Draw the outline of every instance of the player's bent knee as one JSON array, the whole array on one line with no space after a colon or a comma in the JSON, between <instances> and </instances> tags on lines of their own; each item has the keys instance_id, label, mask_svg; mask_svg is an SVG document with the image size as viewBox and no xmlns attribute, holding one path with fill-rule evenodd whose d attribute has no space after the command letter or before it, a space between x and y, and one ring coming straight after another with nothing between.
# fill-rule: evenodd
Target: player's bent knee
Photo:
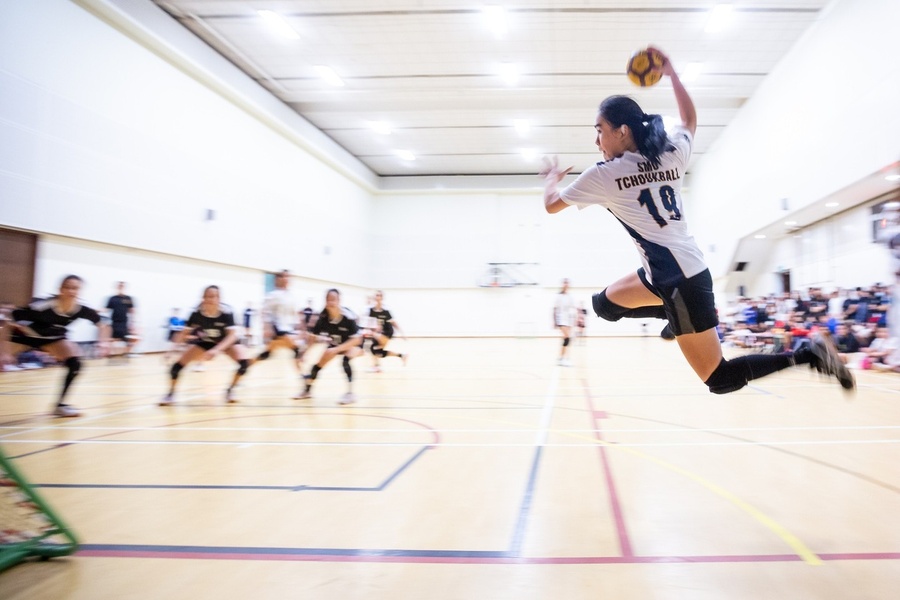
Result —
<instances>
[{"instance_id":1,"label":"player's bent knee","mask_svg":"<svg viewBox=\"0 0 900 600\"><path fill-rule=\"evenodd\" d=\"M716 369L704 383L707 385L711 393L718 394L726 394L743 388L748 382L739 369L732 368L732 366L723 358Z\"/></svg>"},{"instance_id":2,"label":"player's bent knee","mask_svg":"<svg viewBox=\"0 0 900 600\"><path fill-rule=\"evenodd\" d=\"M619 321L628 310L628 309L614 303L607 298L606 289L598 294L594 294L592 298L592 304L595 314L599 317L609 321Z\"/></svg>"},{"instance_id":3,"label":"player's bent knee","mask_svg":"<svg viewBox=\"0 0 900 600\"><path fill-rule=\"evenodd\" d=\"M246 359L242 359L238 361L239 365L237 372L238 376L243 376L247 371L250 365L250 361Z\"/></svg>"}]
</instances>

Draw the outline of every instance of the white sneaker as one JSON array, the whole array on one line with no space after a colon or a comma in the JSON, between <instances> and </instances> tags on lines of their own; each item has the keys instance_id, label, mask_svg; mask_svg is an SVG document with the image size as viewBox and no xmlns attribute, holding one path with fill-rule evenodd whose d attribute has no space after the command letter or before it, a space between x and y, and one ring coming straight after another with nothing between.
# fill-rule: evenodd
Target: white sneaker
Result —
<instances>
[{"instance_id":1,"label":"white sneaker","mask_svg":"<svg viewBox=\"0 0 900 600\"><path fill-rule=\"evenodd\" d=\"M569 367L573 366L570 360L566 358L561 358L558 363L560 366Z\"/></svg>"},{"instance_id":2,"label":"white sneaker","mask_svg":"<svg viewBox=\"0 0 900 600\"><path fill-rule=\"evenodd\" d=\"M52 414L58 417L77 417L81 415L80 411L73 407L69 405L65 404L58 404Z\"/></svg>"},{"instance_id":3,"label":"white sneaker","mask_svg":"<svg viewBox=\"0 0 900 600\"><path fill-rule=\"evenodd\" d=\"M355 395L351 392L348 392L342 396L338 403L341 405L347 405L355 403L356 399Z\"/></svg>"},{"instance_id":4,"label":"white sneaker","mask_svg":"<svg viewBox=\"0 0 900 600\"><path fill-rule=\"evenodd\" d=\"M168 394L159 402L159 406L169 406L175 403L174 402L173 394Z\"/></svg>"},{"instance_id":5,"label":"white sneaker","mask_svg":"<svg viewBox=\"0 0 900 600\"><path fill-rule=\"evenodd\" d=\"M235 396L233 389L229 388L226 392L225 396L226 402L227 403L238 403L238 401L236 397Z\"/></svg>"}]
</instances>

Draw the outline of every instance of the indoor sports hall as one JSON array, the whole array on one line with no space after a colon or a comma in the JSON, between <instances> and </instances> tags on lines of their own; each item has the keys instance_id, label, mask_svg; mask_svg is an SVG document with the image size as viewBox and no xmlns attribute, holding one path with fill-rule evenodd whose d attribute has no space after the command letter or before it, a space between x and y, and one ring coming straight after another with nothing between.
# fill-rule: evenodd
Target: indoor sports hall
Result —
<instances>
[{"instance_id":1,"label":"indoor sports hall","mask_svg":"<svg viewBox=\"0 0 900 600\"><path fill-rule=\"evenodd\" d=\"M891 58L900 5L893 0L701 1L642 2L518 0L483 4L436 0L34 0L0 3L0 400L0 600L208 598L635 600L893 599L900 579L900 363L867 351L879 336L900 336L894 293L900 260L891 243L900 230L900 63ZM662 340L660 318L597 319L591 297L643 265L628 230L600 206L549 214L543 203L542 156L573 167L562 188L601 159L593 123L601 100L626 93L671 125L680 117L669 80L638 88L624 75L629 56L650 43L667 52L697 107L697 127L682 189L684 215L712 276L724 358L801 352L821 329L844 326L865 343L853 352L832 336L856 384L852 391L806 363L785 368L727 394L712 393L687 362L680 341ZM327 343L312 344L298 362L288 348L268 349L273 293L289 296L298 328L307 312L328 320L326 292L340 290L339 314L371 331L377 291L396 327L385 347L369 341L362 355L324 363ZM27 307L59 293L68 274L79 276L77 303L92 310L68 327L65 340L81 354L78 363L55 361L38 347L9 355ZM177 330L198 313L214 285L244 356L210 355L174 370L186 351ZM128 334L105 344L117 321L111 300L123 286L129 299ZM564 290L584 324L562 329L556 309ZM61 386L78 416L53 411ZM808 330L794 317L803 311L817 322Z\"/></svg>"}]
</instances>

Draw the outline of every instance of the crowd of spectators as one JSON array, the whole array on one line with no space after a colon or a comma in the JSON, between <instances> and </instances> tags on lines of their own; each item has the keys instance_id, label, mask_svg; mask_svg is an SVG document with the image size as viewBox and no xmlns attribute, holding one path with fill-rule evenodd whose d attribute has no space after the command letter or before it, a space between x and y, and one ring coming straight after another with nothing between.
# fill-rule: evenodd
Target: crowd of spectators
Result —
<instances>
[{"instance_id":1,"label":"crowd of spectators","mask_svg":"<svg viewBox=\"0 0 900 600\"><path fill-rule=\"evenodd\" d=\"M728 306L720 317L720 335L724 344L736 347L777 352L797 349L809 341L809 335L821 327L828 330L846 364L852 368L890 370L900 372L900 340L890 336L887 322L891 301L891 288L880 283L873 286L834 290L826 293L822 288L811 287L806 290L754 298L739 298Z\"/></svg>"}]
</instances>

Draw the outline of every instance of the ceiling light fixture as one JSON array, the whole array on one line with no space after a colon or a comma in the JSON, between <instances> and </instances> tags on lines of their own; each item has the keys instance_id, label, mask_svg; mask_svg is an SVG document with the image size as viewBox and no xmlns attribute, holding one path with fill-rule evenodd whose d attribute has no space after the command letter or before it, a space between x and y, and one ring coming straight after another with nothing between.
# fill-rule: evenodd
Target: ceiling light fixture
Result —
<instances>
[{"instance_id":1,"label":"ceiling light fixture","mask_svg":"<svg viewBox=\"0 0 900 600\"><path fill-rule=\"evenodd\" d=\"M318 76L331 85L338 87L343 87L345 83L330 66L317 65L313 67Z\"/></svg>"},{"instance_id":2,"label":"ceiling light fixture","mask_svg":"<svg viewBox=\"0 0 900 600\"><path fill-rule=\"evenodd\" d=\"M766 235L764 234L758 234L753 237L756 239L766 239Z\"/></svg>"},{"instance_id":3,"label":"ceiling light fixture","mask_svg":"<svg viewBox=\"0 0 900 600\"><path fill-rule=\"evenodd\" d=\"M884 177L888 181L900 181L900 174L894 174Z\"/></svg>"},{"instance_id":4,"label":"ceiling light fixture","mask_svg":"<svg viewBox=\"0 0 900 600\"><path fill-rule=\"evenodd\" d=\"M529 121L522 119L513 120L514 126L517 132L520 136L526 136L530 132L531 128Z\"/></svg>"},{"instance_id":5,"label":"ceiling light fixture","mask_svg":"<svg viewBox=\"0 0 900 600\"><path fill-rule=\"evenodd\" d=\"M830 208L838 207L840 203L836 202L829 202L825 204L825 207Z\"/></svg>"},{"instance_id":6,"label":"ceiling light fixture","mask_svg":"<svg viewBox=\"0 0 900 600\"><path fill-rule=\"evenodd\" d=\"M507 22L507 14L505 10L502 6L494 5L487 5L482 8L483 17L487 26L494 34L496 38L501 38L506 34L508 29Z\"/></svg>"},{"instance_id":7,"label":"ceiling light fixture","mask_svg":"<svg viewBox=\"0 0 900 600\"><path fill-rule=\"evenodd\" d=\"M532 161L536 158L538 153L536 149L532 148L524 148L520 150L521 156L527 161Z\"/></svg>"},{"instance_id":8,"label":"ceiling light fixture","mask_svg":"<svg viewBox=\"0 0 900 600\"><path fill-rule=\"evenodd\" d=\"M734 17L734 7L730 4L717 4L709 11L708 18L704 31L710 33L720 32L730 24Z\"/></svg>"},{"instance_id":9,"label":"ceiling light fixture","mask_svg":"<svg viewBox=\"0 0 900 600\"><path fill-rule=\"evenodd\" d=\"M384 121L372 121L367 124L374 132L383 135L389 135L392 131L388 123Z\"/></svg>"},{"instance_id":10,"label":"ceiling light fixture","mask_svg":"<svg viewBox=\"0 0 900 600\"><path fill-rule=\"evenodd\" d=\"M261 17L270 29L275 33L284 38L297 40L300 39L300 35L288 22L282 15L270 10L257 10L257 14Z\"/></svg>"},{"instance_id":11,"label":"ceiling light fixture","mask_svg":"<svg viewBox=\"0 0 900 600\"><path fill-rule=\"evenodd\" d=\"M416 158L412 152L408 150L396 150L395 153L399 158L405 161L414 161Z\"/></svg>"}]
</instances>

